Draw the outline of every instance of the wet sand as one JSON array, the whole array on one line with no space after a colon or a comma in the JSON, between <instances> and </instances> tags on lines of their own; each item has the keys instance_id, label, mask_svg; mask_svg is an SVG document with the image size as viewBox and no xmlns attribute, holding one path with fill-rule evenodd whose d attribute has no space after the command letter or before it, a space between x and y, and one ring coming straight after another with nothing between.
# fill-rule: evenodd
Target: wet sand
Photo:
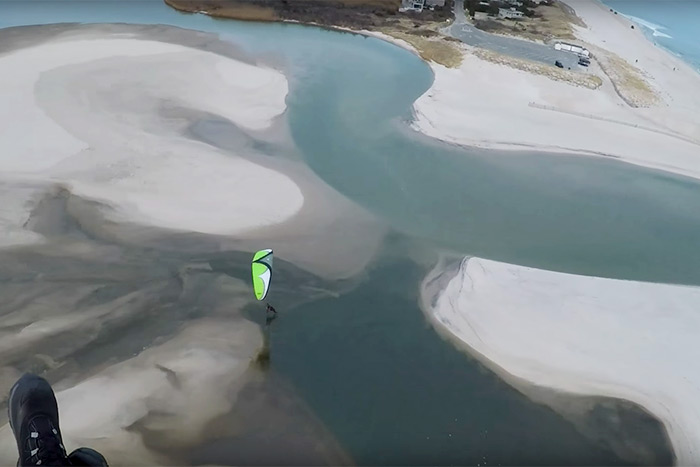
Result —
<instances>
[{"instance_id":1,"label":"wet sand","mask_svg":"<svg viewBox=\"0 0 700 467\"><path fill-rule=\"evenodd\" d=\"M61 410L64 439L69 450L84 444L101 450L113 464L177 463L217 439L231 435L212 429L224 415L236 421L241 407L260 396L249 388L260 384L253 362L263 343L259 325L249 315L257 316L248 282L250 251L271 246L277 250L278 266L294 275L309 276L297 267L285 266L285 257L316 274L348 278L369 262L386 229L373 217L335 193L295 159L283 115L286 84L282 73L256 61L209 34L167 27L62 25L2 29L4 53L0 58L11 65L17 91L3 94L9 101L0 119L13 125L14 139L3 139L1 188L7 196L0 217L4 231L0 283L3 293L0 356L0 388L5 391L24 370L43 374L54 383ZM300 410L292 417L304 433L295 441L299 447L333 464L344 458L332 439L307 411ZM13 463L17 452L8 425L1 427L0 460ZM239 137L224 145L206 122L213 120L224 124L223 133L233 129ZM335 235L353 232L356 243L330 251ZM210 81L217 73L226 84L237 106L221 100L220 84ZM237 265L239 277L212 269L223 262ZM293 394L280 387L273 397L293 400ZM267 418L283 420L284 414L271 411ZM242 462L231 451L224 462ZM295 289L281 282L277 294ZM28 138L27 131L46 137Z\"/></svg>"}]
</instances>

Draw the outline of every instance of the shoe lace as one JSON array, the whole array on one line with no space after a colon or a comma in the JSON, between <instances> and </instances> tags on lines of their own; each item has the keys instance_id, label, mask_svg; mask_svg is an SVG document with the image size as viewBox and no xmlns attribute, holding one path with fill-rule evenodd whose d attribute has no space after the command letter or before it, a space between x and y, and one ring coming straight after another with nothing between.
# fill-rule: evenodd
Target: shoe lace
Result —
<instances>
[{"instance_id":1,"label":"shoe lace","mask_svg":"<svg viewBox=\"0 0 700 467\"><path fill-rule=\"evenodd\" d=\"M62 466L70 464L58 433L58 431L48 419L43 420L34 420L30 425L30 436L27 444L29 448L30 460L35 465Z\"/></svg>"}]
</instances>

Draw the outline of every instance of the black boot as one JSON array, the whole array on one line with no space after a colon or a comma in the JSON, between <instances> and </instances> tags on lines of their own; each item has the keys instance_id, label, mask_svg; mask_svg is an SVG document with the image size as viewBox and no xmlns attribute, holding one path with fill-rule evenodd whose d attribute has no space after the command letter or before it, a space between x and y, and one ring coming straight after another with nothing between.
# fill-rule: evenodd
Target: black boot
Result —
<instances>
[{"instance_id":1,"label":"black boot","mask_svg":"<svg viewBox=\"0 0 700 467\"><path fill-rule=\"evenodd\" d=\"M25 374L12 387L8 403L9 421L16 439L19 455L18 466L41 465L62 466L71 465L64 448L59 425L58 407L54 393L50 385L45 379L33 374Z\"/></svg>"},{"instance_id":2,"label":"black boot","mask_svg":"<svg viewBox=\"0 0 700 467\"><path fill-rule=\"evenodd\" d=\"M68 456L72 466L104 467L108 467L108 463L102 454L90 448L83 447L75 450L71 453Z\"/></svg>"}]
</instances>

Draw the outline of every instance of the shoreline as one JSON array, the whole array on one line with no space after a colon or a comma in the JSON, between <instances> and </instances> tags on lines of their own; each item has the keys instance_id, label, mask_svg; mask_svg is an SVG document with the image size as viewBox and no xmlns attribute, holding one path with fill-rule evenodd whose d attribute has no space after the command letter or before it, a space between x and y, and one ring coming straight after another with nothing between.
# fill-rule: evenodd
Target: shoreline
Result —
<instances>
[{"instance_id":1,"label":"shoreline","mask_svg":"<svg viewBox=\"0 0 700 467\"><path fill-rule=\"evenodd\" d=\"M639 159L632 154L619 151L611 151L606 147L595 149L582 145L578 148L570 145L554 145L535 141L529 142L518 141L518 134L510 141L498 140L496 136L479 140L476 135L483 137L483 126L476 130L468 125L451 127L446 131L444 125L450 121L469 117L469 111L474 112L473 107L464 112L451 111L451 106L469 108L478 97L455 102L452 96L467 93L476 86L467 81L478 72L473 67L461 75L462 87L450 82L441 89L443 78L451 72L433 63L429 63L437 78L431 87L414 105L416 117L411 127L415 130L432 137L461 146L506 150L517 152L528 150L614 158L628 163L700 179L700 159L688 157L670 165L669 161L652 157ZM425 279L420 289L426 317L439 334L464 350L533 400L551 405L547 395L542 396L542 392L552 392L563 391L567 393L618 398L638 404L663 423L668 439L672 446L675 458L674 462L681 465L692 460L693 449L683 434L679 434L674 428L675 418L666 412L666 407L652 398L637 397L633 391L614 391L604 384L581 391L571 387L563 387L545 382L543 387L542 379L521 377L509 372L490 356L474 347L470 342L459 337L451 326L439 320L424 292L427 285L437 279L433 271ZM647 118L649 112L659 110L660 106L654 106L630 115L612 113L621 106L618 98L616 103L610 92L611 79L606 76L607 96L610 101L607 110L591 117L606 123L607 127L622 125L640 130L647 130L657 134L654 139L658 142L671 138L692 146L686 147L687 155L700 154L700 139L696 133L678 132ZM421 105L436 92L443 94L433 108L440 106L439 110L445 113L432 121L420 113L428 106ZM683 63L677 67L691 70L696 76L698 71L666 49L655 45L644 35L648 46L659 50L667 56L666 61ZM512 79L519 73L502 67L495 73L506 82L505 75ZM550 112L555 116L560 113L572 113L577 112L594 114L597 109L582 107L589 112L583 112L579 109L566 110L562 112ZM540 80L539 96L555 86ZM513 106L503 105L500 111L505 116ZM528 86L538 78L525 78ZM466 54L465 62L478 59ZM557 124L554 117L548 123L556 128ZM476 136L471 138L463 136L469 132ZM501 128L507 135L509 130ZM624 107L631 107L625 101ZM488 101L483 108L488 109ZM554 410L563 410L562 406ZM566 95L562 91L561 98Z\"/></svg>"},{"instance_id":2,"label":"shoreline","mask_svg":"<svg viewBox=\"0 0 700 467\"><path fill-rule=\"evenodd\" d=\"M691 425L695 408L690 407L691 414L680 416L690 409L667 394L659 393L659 388L683 393L684 389L674 386L683 376L678 374L675 379L664 386L668 374L658 370L647 387L631 386L626 381L634 380L636 374L632 362L639 355L637 350L618 354L618 368L608 373L600 367L600 377L594 377L595 363L607 359L591 356L590 369L586 369L585 342L589 342L587 349L593 353L600 346L624 347L618 333L607 329L614 321L614 307L589 310L584 291L591 287L585 284L604 284L588 294L591 300L598 300L596 290L634 304L638 298L617 291L620 284L650 295L681 292L700 296L700 288L683 286L614 280L546 271L471 257L449 267L443 258L421 283L421 306L428 321L439 334L467 353L533 401L546 405L570 418L578 418L590 410L560 399L558 395L611 398L636 404L661 422L674 457L674 465L691 465L697 461L695 451L700 439L692 440L692 431L682 429ZM601 343L589 339L593 335L582 325L575 333L580 339L568 337L566 320L578 309L572 304L580 300L587 312L572 315L576 319L586 319L586 313L592 313L602 319L598 327ZM550 303L536 298L540 294L558 295L555 289L573 287L581 289L582 294L560 300L552 298L551 314L542 313L542 303ZM647 360L636 366L641 373L641 382L654 370L644 369ZM644 348L650 348L643 332L636 342ZM530 294L518 291L529 283L534 293ZM663 317L651 315L644 310L641 315L652 320ZM615 446L623 452L628 448L623 444ZM500 321L500 326L489 325L488 321ZM636 306L626 310L637 314ZM634 329L643 328L644 324L635 324ZM490 289L492 282L500 288ZM551 315L552 323L544 321ZM685 402L694 400L690 394ZM469 307L461 307L469 300ZM508 293L509 287L517 292Z\"/></svg>"},{"instance_id":3,"label":"shoreline","mask_svg":"<svg viewBox=\"0 0 700 467\"><path fill-rule=\"evenodd\" d=\"M461 54L458 48L453 45L446 36L436 40L433 36L437 30L448 23L444 21L439 21L434 18L422 18L423 32L430 33L427 37L419 34L411 35L405 29L405 25L396 26L389 23L382 25L373 25L374 29L370 29L368 25L361 22L353 26L326 23L315 21L284 18L273 13L273 17L254 17L238 16L239 9L220 14L215 11L197 10L188 9L170 0L163 0L168 7L184 14L202 14L212 18L236 21L290 24L315 27L330 31L350 33L366 37L375 37L398 46L415 54L427 62L435 60L441 63L453 66L461 60ZM396 22L404 21L408 18L399 16Z\"/></svg>"},{"instance_id":4,"label":"shoreline","mask_svg":"<svg viewBox=\"0 0 700 467\"><path fill-rule=\"evenodd\" d=\"M553 154L578 155L597 157L612 158L647 168L660 170L684 176L700 179L700 166L696 174L685 169L672 167L659 163L634 160L600 150L553 145L512 141L513 142L505 142L490 140L472 140L461 137L452 137L441 134L433 134L421 124L415 121L409 126L415 131L461 147L510 151L515 153L525 151L535 151ZM275 22L317 27L331 31L343 32L380 39L412 53L423 60L430 68L434 77L438 74L437 64L425 58L415 46L404 40L383 32L364 29L360 30L341 26L326 25L312 22L305 22L293 20L277 19L263 22ZM621 121L611 121L610 123L623 125L659 133L664 133L668 136L698 145L700 151L700 141L690 139L681 134L674 135L664 129L644 127L637 124ZM209 14L206 12L187 12L194 14ZM541 105L542 110L561 111L557 109L545 109ZM232 20L249 21L245 19L227 18ZM434 88L434 84L425 93L426 95ZM584 118L597 118L594 116L586 116L580 115ZM467 57L469 52L463 51L463 56ZM414 115L417 113L414 105ZM672 55L667 49L663 50ZM573 114L574 112L560 111ZM538 107L536 104L530 106Z\"/></svg>"},{"instance_id":5,"label":"shoreline","mask_svg":"<svg viewBox=\"0 0 700 467\"><path fill-rule=\"evenodd\" d=\"M679 65L689 67L697 73L700 74L700 65L695 66L682 59L682 56L662 44L660 41L658 42L653 39L654 35L647 30L651 29L643 23L635 21L637 19L647 21L642 18L638 18L621 12L612 7L605 4L604 0L595 0L607 8L611 8L615 11L618 11L618 15L625 19L639 29L649 42L655 47L660 49L677 60L678 60Z\"/></svg>"},{"instance_id":6,"label":"shoreline","mask_svg":"<svg viewBox=\"0 0 700 467\"><path fill-rule=\"evenodd\" d=\"M603 76L603 86L592 90L482 59L470 52L471 48L465 46L464 59L459 69L450 69L428 62L435 75L435 82L414 104L415 117L412 128L431 137L462 146L509 150L516 152L525 150L612 157L628 163L700 179L700 118L686 99L696 100L692 90L700 87L700 75L693 68L665 49L653 45L641 30L631 30L636 42L620 51L627 57L630 46L645 50L647 68L640 68L644 80L658 96L659 102L645 107L631 107L625 95L619 92L617 79L626 79L626 75L609 77L610 63L604 70L594 63L589 71ZM599 43L617 53L616 44L629 39L624 25L611 24L594 6L603 7L600 2L570 5L579 8L584 7L582 18L589 28L574 27L577 37L587 44L591 39L591 29L600 31L609 40ZM504 115L517 124L502 125ZM631 69L637 70L632 59Z\"/></svg>"},{"instance_id":7,"label":"shoreline","mask_svg":"<svg viewBox=\"0 0 700 467\"><path fill-rule=\"evenodd\" d=\"M700 166L696 169L665 165L664 162L636 160L598 150L586 148L575 148L563 146L547 145L539 143L511 142L502 142L487 140L468 140L464 138L452 138L434 134L423 125L418 126L412 123L410 129L420 134L437 139L445 143L466 149L481 149L499 151L506 151L513 154L535 152L557 155L602 158L611 159L649 169L662 171L667 173L700 180ZM623 122L612 122L627 126L631 124ZM525 153L522 157L528 157ZM556 112L556 109L551 109Z\"/></svg>"},{"instance_id":8,"label":"shoreline","mask_svg":"<svg viewBox=\"0 0 700 467\"><path fill-rule=\"evenodd\" d=\"M522 71L491 64L469 55L464 62L470 64L455 72L430 62L435 78L434 85L414 103L414 121L409 125L412 129L428 136L459 146L512 151L514 153L529 151L614 158L632 164L700 179L700 143L694 135L678 134L665 127L654 127L641 115L628 115L618 112L619 106L614 102L605 102L605 112L600 112L585 101L587 90ZM499 101L495 100L501 92L497 84L492 86L478 77L480 69L488 68L487 74L499 81L525 81L527 86L534 84L538 87L534 94L524 95L506 91ZM568 93L581 95L581 105L569 105L559 100ZM501 115L510 115L522 124L506 127L501 125ZM556 88L554 102L540 99L532 101L552 88ZM470 90L481 85L488 87L488 95L469 95ZM666 158L669 148L679 151Z\"/></svg>"},{"instance_id":9,"label":"shoreline","mask_svg":"<svg viewBox=\"0 0 700 467\"><path fill-rule=\"evenodd\" d=\"M415 46L404 40L392 36L386 33L379 31L374 31L365 29L359 30L338 26L328 26L311 23L297 23L299 24L319 27L334 31L350 33L366 37L371 37L379 39L392 44L396 46L412 53L428 63L430 62L422 58L420 52Z\"/></svg>"}]
</instances>

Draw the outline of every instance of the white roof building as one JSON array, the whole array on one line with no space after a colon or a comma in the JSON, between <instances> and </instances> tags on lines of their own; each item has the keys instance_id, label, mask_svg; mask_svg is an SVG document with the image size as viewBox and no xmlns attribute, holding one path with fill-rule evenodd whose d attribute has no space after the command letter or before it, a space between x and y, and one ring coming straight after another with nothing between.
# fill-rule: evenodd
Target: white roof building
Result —
<instances>
[{"instance_id":1,"label":"white roof building","mask_svg":"<svg viewBox=\"0 0 700 467\"><path fill-rule=\"evenodd\" d=\"M519 11L512 7L512 8L508 9L502 8L499 9L499 18L518 19L523 18L524 14L523 12Z\"/></svg>"}]
</instances>

